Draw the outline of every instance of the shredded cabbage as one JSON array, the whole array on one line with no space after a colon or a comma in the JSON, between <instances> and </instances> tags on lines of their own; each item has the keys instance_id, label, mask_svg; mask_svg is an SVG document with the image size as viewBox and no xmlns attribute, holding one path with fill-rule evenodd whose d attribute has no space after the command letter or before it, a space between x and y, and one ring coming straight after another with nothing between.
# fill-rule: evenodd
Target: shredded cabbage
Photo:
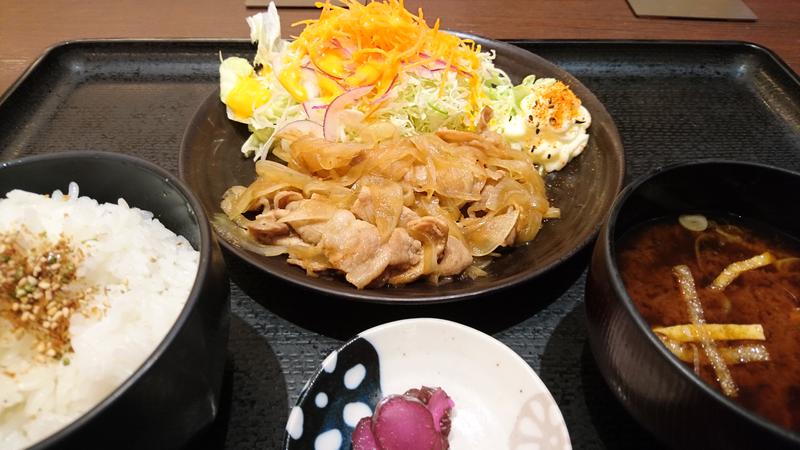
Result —
<instances>
[{"instance_id":1,"label":"shredded cabbage","mask_svg":"<svg viewBox=\"0 0 800 450\"><path fill-rule=\"evenodd\" d=\"M220 98L227 106L228 118L247 124L252 134L242 146L242 153L263 160L276 145L275 134L290 122L309 119L324 126L329 105L337 98L355 88L374 87L368 94L344 108L345 114L355 111L359 120L369 123L388 122L398 129L401 135L410 136L445 129L476 131L480 111L489 106L494 114L488 128L502 135L511 148L527 152L533 163L547 171L558 170L583 150L588 140L589 114L565 84L552 79L538 79L531 75L516 87L505 72L494 65L495 52L481 52L479 46L438 30L438 20L432 29L422 18L407 12L398 0L385 0L364 5L345 0L346 9L323 3L320 20L305 22L306 28L293 43L280 38L280 19L273 2L267 11L248 18L251 40L259 45L252 65L240 57L228 57L220 64ZM395 19L375 18L398 24L397 29L380 31L372 44L362 42L369 25L356 19L370 15L390 15ZM326 140L360 141L352 121L332 120L339 129L326 129ZM386 46L392 35L409 46L418 35L417 48L391 48ZM547 100L563 113L565 121L543 105Z\"/></svg>"}]
</instances>

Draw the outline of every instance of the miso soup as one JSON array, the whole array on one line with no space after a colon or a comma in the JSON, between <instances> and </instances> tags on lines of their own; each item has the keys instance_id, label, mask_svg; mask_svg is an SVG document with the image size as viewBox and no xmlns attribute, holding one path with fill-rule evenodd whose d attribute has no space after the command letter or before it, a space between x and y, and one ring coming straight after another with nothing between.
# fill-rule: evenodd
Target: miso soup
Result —
<instances>
[{"instance_id":1,"label":"miso soup","mask_svg":"<svg viewBox=\"0 0 800 450\"><path fill-rule=\"evenodd\" d=\"M731 216L672 217L655 220L636 227L624 236L617 245L617 261L626 289L642 316L671 351L709 384L742 405L784 427L800 432L800 242L767 225ZM692 304L692 293L699 302Z\"/></svg>"}]
</instances>

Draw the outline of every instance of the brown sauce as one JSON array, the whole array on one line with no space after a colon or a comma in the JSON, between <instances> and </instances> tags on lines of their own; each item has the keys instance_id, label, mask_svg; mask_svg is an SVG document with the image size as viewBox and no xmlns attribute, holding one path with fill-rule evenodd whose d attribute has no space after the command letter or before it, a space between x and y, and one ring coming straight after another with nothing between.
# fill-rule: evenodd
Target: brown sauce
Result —
<instances>
[{"instance_id":1,"label":"brown sauce","mask_svg":"<svg viewBox=\"0 0 800 450\"><path fill-rule=\"evenodd\" d=\"M627 290L644 319L653 327L691 324L687 307L671 271L672 267L683 264L691 269L707 323L734 324L762 324L766 338L764 342L771 360L727 365L739 391L734 401L784 427L800 432L800 260L789 260L785 258L800 258L800 243L769 226L735 217L709 217L709 227L703 232L690 231L679 224L676 217L655 220L639 226L622 237L617 248L617 263ZM768 251L783 262L744 272L720 293L706 288L731 263L744 260ZM719 391L720 386L710 365L702 363L699 376Z\"/></svg>"}]
</instances>

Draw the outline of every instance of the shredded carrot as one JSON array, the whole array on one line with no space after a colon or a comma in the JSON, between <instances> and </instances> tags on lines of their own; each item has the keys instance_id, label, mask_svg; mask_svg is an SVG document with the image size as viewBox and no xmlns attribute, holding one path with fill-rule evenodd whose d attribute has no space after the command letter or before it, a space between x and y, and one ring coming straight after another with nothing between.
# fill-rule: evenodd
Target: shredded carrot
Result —
<instances>
[{"instance_id":1,"label":"shredded carrot","mask_svg":"<svg viewBox=\"0 0 800 450\"><path fill-rule=\"evenodd\" d=\"M321 9L319 18L297 22L292 26L305 25L304 29L290 46L298 60L308 55L318 73L335 77L344 90L368 84L376 84L377 88L361 100L367 105L386 94L396 77L413 67L430 63L444 65L439 94L443 94L447 71L456 71L470 77L470 114L478 114L480 90L477 73L480 63L479 57L480 47L469 41L439 30L439 20L431 27L427 26L421 8L416 15L406 10L402 0L372 1L365 5L353 0L341 0L342 6L331 5L330 1L315 3ZM381 73L378 80L368 79L363 73ZM375 70L366 69L362 66L372 66ZM285 70L300 70L296 67Z\"/></svg>"}]
</instances>

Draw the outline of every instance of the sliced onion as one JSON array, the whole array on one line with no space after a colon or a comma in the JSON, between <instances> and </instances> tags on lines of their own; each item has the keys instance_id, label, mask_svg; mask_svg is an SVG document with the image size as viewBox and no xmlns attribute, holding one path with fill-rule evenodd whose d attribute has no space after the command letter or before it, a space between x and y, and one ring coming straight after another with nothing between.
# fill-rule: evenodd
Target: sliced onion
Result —
<instances>
[{"instance_id":1,"label":"sliced onion","mask_svg":"<svg viewBox=\"0 0 800 450\"><path fill-rule=\"evenodd\" d=\"M694 249L695 259L701 271L705 271L705 266L703 258L701 257L702 247L703 241L710 239L715 239L714 235L710 233L702 233L697 236L694 242Z\"/></svg>"},{"instance_id":2,"label":"sliced onion","mask_svg":"<svg viewBox=\"0 0 800 450\"><path fill-rule=\"evenodd\" d=\"M386 180L384 183L369 185L369 191L371 194L374 216L371 221L378 229L382 241L387 241L398 224L403 205L402 188L400 184Z\"/></svg>"},{"instance_id":3,"label":"sliced onion","mask_svg":"<svg viewBox=\"0 0 800 450\"><path fill-rule=\"evenodd\" d=\"M421 77L427 78L431 78L431 77L434 72L434 71L422 65L412 67L409 71Z\"/></svg>"},{"instance_id":4,"label":"sliced onion","mask_svg":"<svg viewBox=\"0 0 800 450\"><path fill-rule=\"evenodd\" d=\"M275 256L287 253L288 249L284 246L274 245L267 245L258 243L241 228L234 223L223 214L219 213L214 215L211 222L215 230L220 237L231 244L246 250L265 256Z\"/></svg>"},{"instance_id":5,"label":"sliced onion","mask_svg":"<svg viewBox=\"0 0 800 450\"><path fill-rule=\"evenodd\" d=\"M484 256L489 254L499 247L503 245L507 238L514 228L519 217L519 211L513 208L507 212L496 216L486 216L482 218L466 219L462 221L464 235L473 256Z\"/></svg>"},{"instance_id":6,"label":"sliced onion","mask_svg":"<svg viewBox=\"0 0 800 450\"><path fill-rule=\"evenodd\" d=\"M787 267L791 268L793 264L800 263L800 258L796 257L788 257L777 260L773 263L778 271L786 271Z\"/></svg>"},{"instance_id":7,"label":"sliced onion","mask_svg":"<svg viewBox=\"0 0 800 450\"><path fill-rule=\"evenodd\" d=\"M364 113L358 110L354 109L348 109L343 111L339 114L339 118L340 126L346 128L356 128L358 129L363 128L364 118Z\"/></svg>"},{"instance_id":8,"label":"sliced onion","mask_svg":"<svg viewBox=\"0 0 800 450\"><path fill-rule=\"evenodd\" d=\"M278 220L279 223L287 223L291 224L295 222L324 221L329 220L339 209L330 203L314 199L308 199L300 202L296 208L292 210L285 216Z\"/></svg>"},{"instance_id":9,"label":"sliced onion","mask_svg":"<svg viewBox=\"0 0 800 450\"><path fill-rule=\"evenodd\" d=\"M323 104L311 104L313 102L307 101L302 103L302 106L307 119L319 124L323 123L324 117L324 113L323 109L327 108L327 105Z\"/></svg>"},{"instance_id":10,"label":"sliced onion","mask_svg":"<svg viewBox=\"0 0 800 450\"><path fill-rule=\"evenodd\" d=\"M336 75L326 71L321 67L312 59L305 65L301 67L306 67L311 70L315 70L315 75L318 71L320 75L325 76L337 81L342 80L342 77Z\"/></svg>"},{"instance_id":11,"label":"sliced onion","mask_svg":"<svg viewBox=\"0 0 800 450\"><path fill-rule=\"evenodd\" d=\"M296 120L288 123L276 131L274 135L277 138L284 138L288 136L298 137L302 135L310 135L315 137L322 138L323 134L323 129L320 124L311 120Z\"/></svg>"},{"instance_id":12,"label":"sliced onion","mask_svg":"<svg viewBox=\"0 0 800 450\"><path fill-rule=\"evenodd\" d=\"M378 98L372 101L371 105L375 105L387 99L392 89L396 83L399 77L395 76L390 84L386 89L384 93Z\"/></svg>"},{"instance_id":13,"label":"sliced onion","mask_svg":"<svg viewBox=\"0 0 800 450\"><path fill-rule=\"evenodd\" d=\"M756 269L773 263L775 260L774 256L769 252L765 252L743 261L737 261L727 266L712 282L710 289L718 291L723 290L741 274L747 271Z\"/></svg>"},{"instance_id":14,"label":"sliced onion","mask_svg":"<svg viewBox=\"0 0 800 450\"><path fill-rule=\"evenodd\" d=\"M367 94L373 89L374 85L369 85L350 90L340 95L329 104L324 117L323 128L323 135L326 140L331 141L337 141L341 125L341 114L345 108Z\"/></svg>"},{"instance_id":15,"label":"sliced onion","mask_svg":"<svg viewBox=\"0 0 800 450\"><path fill-rule=\"evenodd\" d=\"M435 59L437 60L433 60L431 65L428 69L435 70L442 70L447 68L448 66L447 62L441 59Z\"/></svg>"},{"instance_id":16,"label":"sliced onion","mask_svg":"<svg viewBox=\"0 0 800 450\"><path fill-rule=\"evenodd\" d=\"M549 207L543 216L546 219L560 219L561 217L561 212L560 208L554 207Z\"/></svg>"},{"instance_id":17,"label":"sliced onion","mask_svg":"<svg viewBox=\"0 0 800 450\"><path fill-rule=\"evenodd\" d=\"M488 276L488 272L476 266L472 265L472 266L467 267L463 273L466 277L473 280L481 277Z\"/></svg>"},{"instance_id":18,"label":"sliced onion","mask_svg":"<svg viewBox=\"0 0 800 450\"><path fill-rule=\"evenodd\" d=\"M350 58L352 55L352 51L348 48L344 47L338 39L334 38L332 39L331 40L331 44L335 47L340 49L344 51L347 58Z\"/></svg>"},{"instance_id":19,"label":"sliced onion","mask_svg":"<svg viewBox=\"0 0 800 450\"><path fill-rule=\"evenodd\" d=\"M454 64L448 64L446 61L439 59L432 61L432 66L428 67L432 72L439 72L443 70L453 70L461 75L466 76L471 78L472 74L464 71L460 69Z\"/></svg>"},{"instance_id":20,"label":"sliced onion","mask_svg":"<svg viewBox=\"0 0 800 450\"><path fill-rule=\"evenodd\" d=\"M240 214L240 212L234 210L234 206L235 200L245 192L247 188L243 186L232 186L226 190L223 194L223 199L220 205L224 213L228 216L234 216Z\"/></svg>"}]
</instances>

